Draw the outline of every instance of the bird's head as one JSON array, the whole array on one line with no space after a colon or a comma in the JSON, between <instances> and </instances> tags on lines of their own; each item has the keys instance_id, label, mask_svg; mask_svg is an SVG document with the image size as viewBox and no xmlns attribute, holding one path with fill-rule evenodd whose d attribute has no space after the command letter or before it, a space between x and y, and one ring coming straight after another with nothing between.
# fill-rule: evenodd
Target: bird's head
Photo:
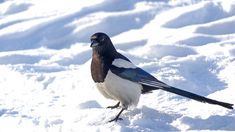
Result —
<instances>
[{"instance_id":1,"label":"bird's head","mask_svg":"<svg viewBox=\"0 0 235 132\"><path fill-rule=\"evenodd\" d=\"M91 44L90 46L93 50L94 51L101 55L108 54L114 52L116 52L116 50L113 45L110 38L109 37L109 36L104 33L99 32L94 34L93 34L90 39L91 40Z\"/></svg>"}]
</instances>

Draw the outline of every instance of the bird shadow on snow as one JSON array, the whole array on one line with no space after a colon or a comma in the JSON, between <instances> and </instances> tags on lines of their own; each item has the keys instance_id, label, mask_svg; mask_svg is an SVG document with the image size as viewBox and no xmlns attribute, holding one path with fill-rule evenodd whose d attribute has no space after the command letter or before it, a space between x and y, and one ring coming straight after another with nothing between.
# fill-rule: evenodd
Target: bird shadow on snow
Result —
<instances>
[{"instance_id":1,"label":"bird shadow on snow","mask_svg":"<svg viewBox=\"0 0 235 132\"><path fill-rule=\"evenodd\" d=\"M175 127L173 122L177 121L179 119L182 125L186 125L188 126L187 130L235 130L234 121L235 123L235 118L232 116L227 116L213 115L206 119L202 119L198 117L194 118L193 118L186 116L181 115L183 114L169 113L165 113L146 106L142 106L141 108L136 108L136 109L124 112L123 113L120 117L123 119L116 122L112 122L110 123L107 121L114 117L115 114L120 109L116 110L109 110L111 111L116 111L114 112L110 112L114 115L112 117L110 113L104 113L97 118L98 120L89 122L89 125L95 127L103 126L104 125L110 127L110 129L114 129L118 128L120 132L141 131L146 131L150 132L159 131L177 131L181 130L176 126ZM96 101L89 101L81 105L85 109L90 109L93 104L92 109L93 107L96 111L99 109L100 105L98 105ZM93 117L92 120L94 119Z\"/></svg>"},{"instance_id":2,"label":"bird shadow on snow","mask_svg":"<svg viewBox=\"0 0 235 132\"><path fill-rule=\"evenodd\" d=\"M175 114L171 114L163 113L161 112L146 106L143 106L143 107L124 113L122 117L124 117L123 119L124 121L119 123L122 126L121 131L124 132L130 130L133 128L138 129L136 130L155 131L175 131L179 130L177 128L171 125L171 124L175 119L179 117L179 115ZM129 120L130 121L125 121L127 120Z\"/></svg>"},{"instance_id":3,"label":"bird shadow on snow","mask_svg":"<svg viewBox=\"0 0 235 132\"><path fill-rule=\"evenodd\" d=\"M109 123L108 121L114 117L117 111L121 110L119 109L109 110L110 112L107 113L108 110L104 113L101 115L97 117L98 121L96 120L95 122L93 121L90 122L89 125L98 127L99 126L108 125L106 126L118 128L120 132L138 131L163 131L177 131L178 129L170 124L180 115L173 114L169 114L160 112L154 109L144 106L143 107L134 109L135 110L128 110L124 112L123 113L120 117L120 118L124 119L116 122L113 122Z\"/></svg>"}]
</instances>

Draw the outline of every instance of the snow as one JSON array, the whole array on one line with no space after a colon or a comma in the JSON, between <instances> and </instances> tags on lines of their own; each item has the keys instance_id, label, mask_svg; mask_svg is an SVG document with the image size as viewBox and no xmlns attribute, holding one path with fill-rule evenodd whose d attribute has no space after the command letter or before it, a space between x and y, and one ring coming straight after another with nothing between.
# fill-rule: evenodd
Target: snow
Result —
<instances>
[{"instance_id":1,"label":"snow","mask_svg":"<svg viewBox=\"0 0 235 132\"><path fill-rule=\"evenodd\" d=\"M185 131L196 130L213 131L217 130L226 131L235 131L235 111L212 105L197 102L169 93L160 90L141 96L140 101L136 108L123 112L121 121L109 123L107 122L119 112L119 109L112 110L104 108L117 102L105 99L97 90L91 78L90 73L91 52L89 38L93 33L102 31L108 34L119 51L130 59L133 63L149 72L156 77L170 85L214 99L235 104L235 80L235 0L160 0L156 1L144 0L113 1L107 0L92 0L86 1L72 0L68 1L62 0L58 1L54 0L0 0L0 107L0 132L11 131L59 132L88 131L121 131L125 132L134 131Z\"/></svg>"}]
</instances>

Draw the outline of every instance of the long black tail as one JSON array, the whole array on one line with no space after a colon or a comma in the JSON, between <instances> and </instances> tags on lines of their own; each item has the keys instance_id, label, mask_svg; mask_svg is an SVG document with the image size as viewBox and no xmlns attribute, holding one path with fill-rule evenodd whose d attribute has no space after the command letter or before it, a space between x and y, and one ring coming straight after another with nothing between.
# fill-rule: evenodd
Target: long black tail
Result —
<instances>
[{"instance_id":1,"label":"long black tail","mask_svg":"<svg viewBox=\"0 0 235 132\"><path fill-rule=\"evenodd\" d=\"M207 98L196 94L179 89L168 85L160 81L156 80L155 81L149 80L141 80L141 82L139 83L143 84L143 87L144 91L149 91L158 89L162 89L162 90L177 94L188 98L193 99L200 102L212 104L219 105L226 108L231 109L233 109L233 104L223 102ZM146 86L148 87L145 87Z\"/></svg>"},{"instance_id":2,"label":"long black tail","mask_svg":"<svg viewBox=\"0 0 235 132\"><path fill-rule=\"evenodd\" d=\"M189 92L173 87L166 87L162 88L162 90L177 94L188 98L193 99L200 102L212 104L219 105L226 108L231 109L233 109L233 104L223 102L207 98L193 93Z\"/></svg>"}]
</instances>

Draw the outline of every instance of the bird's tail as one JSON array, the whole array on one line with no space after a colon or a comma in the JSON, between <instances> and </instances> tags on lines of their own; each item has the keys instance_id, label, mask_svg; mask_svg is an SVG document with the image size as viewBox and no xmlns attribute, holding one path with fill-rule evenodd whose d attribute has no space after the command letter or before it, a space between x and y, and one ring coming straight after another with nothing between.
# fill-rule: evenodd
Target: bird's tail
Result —
<instances>
[{"instance_id":1,"label":"bird's tail","mask_svg":"<svg viewBox=\"0 0 235 132\"><path fill-rule=\"evenodd\" d=\"M219 105L226 108L231 109L233 109L233 104L228 103L215 100L204 97L193 93L182 90L168 85L162 82L157 80L158 81L143 80L141 83L148 86L149 88L147 89L151 90L158 89L162 89L162 90L177 94L188 98L193 99L200 102L212 104Z\"/></svg>"},{"instance_id":2,"label":"bird's tail","mask_svg":"<svg viewBox=\"0 0 235 132\"><path fill-rule=\"evenodd\" d=\"M233 104L228 103L215 100L204 97L193 93L189 92L173 87L166 87L161 90L163 90L173 93L183 96L188 98L193 99L200 102L212 104L219 105L226 108L231 109L233 109Z\"/></svg>"}]
</instances>

